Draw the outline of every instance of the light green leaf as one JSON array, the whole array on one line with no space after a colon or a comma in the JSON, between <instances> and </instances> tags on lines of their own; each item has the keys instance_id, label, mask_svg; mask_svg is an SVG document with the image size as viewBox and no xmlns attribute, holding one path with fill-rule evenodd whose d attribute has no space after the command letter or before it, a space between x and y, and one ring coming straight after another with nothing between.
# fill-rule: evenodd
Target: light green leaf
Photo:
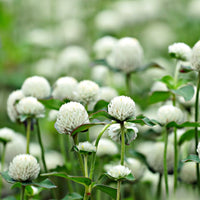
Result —
<instances>
[{"instance_id":1,"label":"light green leaf","mask_svg":"<svg viewBox=\"0 0 200 200\"><path fill-rule=\"evenodd\" d=\"M59 110L59 108L66 102L56 99L40 99L39 102L41 102L46 108L51 109Z\"/></svg>"},{"instance_id":2,"label":"light green leaf","mask_svg":"<svg viewBox=\"0 0 200 200\"><path fill-rule=\"evenodd\" d=\"M126 180L133 181L135 180L135 178L131 173L125 177Z\"/></svg>"},{"instance_id":3,"label":"light green leaf","mask_svg":"<svg viewBox=\"0 0 200 200\"><path fill-rule=\"evenodd\" d=\"M168 91L156 91L152 93L149 97L149 103L152 104L160 102L165 101L170 98L171 93Z\"/></svg>"},{"instance_id":4,"label":"light green leaf","mask_svg":"<svg viewBox=\"0 0 200 200\"><path fill-rule=\"evenodd\" d=\"M58 187L52 183L49 179L47 179L43 180L43 181L39 183L35 183L34 181L33 185L36 186L47 189L52 189Z\"/></svg>"},{"instance_id":5,"label":"light green leaf","mask_svg":"<svg viewBox=\"0 0 200 200\"><path fill-rule=\"evenodd\" d=\"M104 100L99 100L95 105L94 110L93 108L93 112L96 112L100 110L105 110L106 112L107 108L108 104L110 103Z\"/></svg>"},{"instance_id":6,"label":"light green leaf","mask_svg":"<svg viewBox=\"0 0 200 200\"><path fill-rule=\"evenodd\" d=\"M84 198L80 195L81 194L76 193L70 193L72 194L68 194L61 200L79 200Z\"/></svg>"},{"instance_id":7,"label":"light green leaf","mask_svg":"<svg viewBox=\"0 0 200 200\"><path fill-rule=\"evenodd\" d=\"M115 120L112 116L108 114L108 112L102 110L97 112L96 112L90 115L89 118L91 120L97 119L101 121L106 120Z\"/></svg>"},{"instance_id":8,"label":"light green leaf","mask_svg":"<svg viewBox=\"0 0 200 200\"><path fill-rule=\"evenodd\" d=\"M107 194L113 198L116 199L117 193L117 189L104 185L100 184L95 184L97 185L94 185L93 189L96 189L101 191Z\"/></svg>"},{"instance_id":9,"label":"light green leaf","mask_svg":"<svg viewBox=\"0 0 200 200\"><path fill-rule=\"evenodd\" d=\"M191 162L200 163L200 158L196 155L190 154L192 155L190 155L185 159L181 161L183 162Z\"/></svg>"},{"instance_id":10,"label":"light green leaf","mask_svg":"<svg viewBox=\"0 0 200 200\"><path fill-rule=\"evenodd\" d=\"M166 84L167 88L171 89L175 89L174 80L174 78L172 76L168 75L165 76L158 80L158 81L162 82Z\"/></svg>"}]
</instances>

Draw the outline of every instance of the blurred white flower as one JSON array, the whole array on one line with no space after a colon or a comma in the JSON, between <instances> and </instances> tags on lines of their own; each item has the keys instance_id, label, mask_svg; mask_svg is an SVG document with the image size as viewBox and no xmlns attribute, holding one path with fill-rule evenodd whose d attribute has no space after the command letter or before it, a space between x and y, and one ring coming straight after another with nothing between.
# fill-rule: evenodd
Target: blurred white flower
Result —
<instances>
[{"instance_id":1,"label":"blurred white flower","mask_svg":"<svg viewBox=\"0 0 200 200\"><path fill-rule=\"evenodd\" d=\"M31 96L35 97L39 99L43 99L49 97L51 92L51 88L49 82L43 77L37 76L34 76L27 78L24 82L22 86L22 91L25 96Z\"/></svg>"},{"instance_id":2,"label":"blurred white flower","mask_svg":"<svg viewBox=\"0 0 200 200\"><path fill-rule=\"evenodd\" d=\"M183 123L185 119L185 116L181 110L177 107L175 107L171 105L165 105L161 107L158 110L157 116L157 120L162 124L166 124L170 122L175 121L177 123Z\"/></svg>"},{"instance_id":3,"label":"blurred white flower","mask_svg":"<svg viewBox=\"0 0 200 200\"><path fill-rule=\"evenodd\" d=\"M94 82L89 80L85 80L83 81L82 81L78 84L76 89L75 96L76 101L78 101L84 104L85 105L89 104L87 103L95 102L97 99L99 92L99 86Z\"/></svg>"},{"instance_id":4,"label":"blurred white flower","mask_svg":"<svg viewBox=\"0 0 200 200\"><path fill-rule=\"evenodd\" d=\"M123 178L124 178L131 173L131 170L127 167L121 165L118 165L111 167L108 171L107 173L114 178L118 179Z\"/></svg>"},{"instance_id":5,"label":"blurred white flower","mask_svg":"<svg viewBox=\"0 0 200 200\"><path fill-rule=\"evenodd\" d=\"M101 138L98 145L96 154L97 156L112 155L116 155L118 152L118 148L116 144L112 141L106 138Z\"/></svg>"},{"instance_id":6,"label":"blurred white flower","mask_svg":"<svg viewBox=\"0 0 200 200\"><path fill-rule=\"evenodd\" d=\"M197 148L197 151L200 159L200 141Z\"/></svg>"},{"instance_id":7,"label":"blurred white flower","mask_svg":"<svg viewBox=\"0 0 200 200\"><path fill-rule=\"evenodd\" d=\"M143 164L138 160L134 158L128 158L126 159L127 161L125 162L125 166L127 166L131 171L131 172L136 179L137 180L141 178L144 174L146 168L145 168L144 164Z\"/></svg>"},{"instance_id":8,"label":"blurred white flower","mask_svg":"<svg viewBox=\"0 0 200 200\"><path fill-rule=\"evenodd\" d=\"M48 116L49 121L56 121L58 113L58 110L50 110Z\"/></svg>"},{"instance_id":9,"label":"blurred white flower","mask_svg":"<svg viewBox=\"0 0 200 200\"><path fill-rule=\"evenodd\" d=\"M57 122L56 120L55 126L58 132L62 134L63 133L67 134L71 132L74 129L81 125L89 122L89 120L87 112L85 109L85 107L79 103L75 102L70 102L61 106L58 113L57 118Z\"/></svg>"},{"instance_id":10,"label":"blurred white flower","mask_svg":"<svg viewBox=\"0 0 200 200\"><path fill-rule=\"evenodd\" d=\"M108 106L108 113L113 117L117 119L117 120L124 121L129 118L134 117L135 117L135 103L130 97L124 96L117 96L112 99Z\"/></svg>"},{"instance_id":11,"label":"blurred white flower","mask_svg":"<svg viewBox=\"0 0 200 200\"><path fill-rule=\"evenodd\" d=\"M40 118L38 117L43 117L44 115L45 109L43 105L34 97L30 97L32 96L28 97L25 97L20 100L17 104L16 107L17 111L19 114L20 115L33 115L35 117Z\"/></svg>"},{"instance_id":12,"label":"blurred white flower","mask_svg":"<svg viewBox=\"0 0 200 200\"><path fill-rule=\"evenodd\" d=\"M187 3L189 3L187 7L188 9L188 11L186 11L189 15L190 16L194 18L199 19L200 17L200 1L198 0L192 0Z\"/></svg>"},{"instance_id":13,"label":"blurred white flower","mask_svg":"<svg viewBox=\"0 0 200 200\"><path fill-rule=\"evenodd\" d=\"M10 142L14 139L15 133L12 129L5 127L3 128L1 128L0 131L0 138L2 138Z\"/></svg>"},{"instance_id":14,"label":"blurred white flower","mask_svg":"<svg viewBox=\"0 0 200 200\"><path fill-rule=\"evenodd\" d=\"M149 165L152 169L153 171L158 172L162 174L163 174L164 170L163 163L164 143L162 142L158 142L153 144L152 145L149 149L149 151L146 156L147 157L147 161ZM167 163L168 173L172 173L173 172L174 164L174 148L172 144L170 143L169 142L167 149Z\"/></svg>"},{"instance_id":15,"label":"blurred white flower","mask_svg":"<svg viewBox=\"0 0 200 200\"><path fill-rule=\"evenodd\" d=\"M80 142L77 146L77 147L79 150L80 151L92 152L96 152L96 148L95 145L91 144L91 143L87 141L85 142Z\"/></svg>"},{"instance_id":16,"label":"blurred white flower","mask_svg":"<svg viewBox=\"0 0 200 200\"><path fill-rule=\"evenodd\" d=\"M152 86L151 88L151 92L160 91L168 91L168 89L166 85L166 84L163 83L159 81L155 81Z\"/></svg>"},{"instance_id":17,"label":"blurred white flower","mask_svg":"<svg viewBox=\"0 0 200 200\"><path fill-rule=\"evenodd\" d=\"M17 91L13 91L9 96L7 102L7 111L8 115L12 122L16 122L17 118L19 117L16 108L16 102L24 97L24 93L23 95L22 90L15 90Z\"/></svg>"},{"instance_id":18,"label":"blurred white flower","mask_svg":"<svg viewBox=\"0 0 200 200\"><path fill-rule=\"evenodd\" d=\"M190 60L192 50L187 44L183 43L179 42L181 43L175 43L169 46L168 49L168 53L173 57L179 60L188 61Z\"/></svg>"},{"instance_id":19,"label":"blurred white flower","mask_svg":"<svg viewBox=\"0 0 200 200\"><path fill-rule=\"evenodd\" d=\"M96 41L93 47L95 55L96 55L96 58L101 59L106 58L110 53L115 44L116 44L117 40L117 39L111 36L105 36L101 38Z\"/></svg>"},{"instance_id":20,"label":"blurred white flower","mask_svg":"<svg viewBox=\"0 0 200 200\"><path fill-rule=\"evenodd\" d=\"M65 99L73 100L74 98L74 89L76 88L77 84L77 80L75 78L66 76L67 77L62 77L58 79L55 83L53 87L53 91L52 94L53 98L62 100Z\"/></svg>"},{"instance_id":21,"label":"blurred white flower","mask_svg":"<svg viewBox=\"0 0 200 200\"><path fill-rule=\"evenodd\" d=\"M183 182L191 184L196 182L197 181L196 170L196 163L194 162L188 162L184 163L180 171L179 178L180 176L181 181L183 181Z\"/></svg>"},{"instance_id":22,"label":"blurred white flower","mask_svg":"<svg viewBox=\"0 0 200 200\"><path fill-rule=\"evenodd\" d=\"M118 92L113 88L109 87L101 87L99 92L98 99L100 100L102 99L108 102L110 102L114 97L118 96Z\"/></svg>"},{"instance_id":23,"label":"blurred white flower","mask_svg":"<svg viewBox=\"0 0 200 200\"><path fill-rule=\"evenodd\" d=\"M37 143L31 142L30 145L30 154L34 156L35 157L40 159L41 157L41 148L39 144Z\"/></svg>"},{"instance_id":24,"label":"blurred white flower","mask_svg":"<svg viewBox=\"0 0 200 200\"><path fill-rule=\"evenodd\" d=\"M192 50L191 63L194 70L199 71L200 71L200 41L198 41L194 46Z\"/></svg>"},{"instance_id":25,"label":"blurred white flower","mask_svg":"<svg viewBox=\"0 0 200 200\"><path fill-rule=\"evenodd\" d=\"M36 158L31 155L27 154L19 154L21 155L17 155L10 164L8 173L11 178L17 181L23 182L24 181L31 181L37 178L40 171L40 167L36 159Z\"/></svg>"}]
</instances>

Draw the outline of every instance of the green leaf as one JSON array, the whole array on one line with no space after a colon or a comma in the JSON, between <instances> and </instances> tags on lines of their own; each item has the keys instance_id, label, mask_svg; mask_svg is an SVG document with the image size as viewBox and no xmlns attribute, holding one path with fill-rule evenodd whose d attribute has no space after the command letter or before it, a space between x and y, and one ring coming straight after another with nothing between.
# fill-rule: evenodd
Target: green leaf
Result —
<instances>
[{"instance_id":1,"label":"green leaf","mask_svg":"<svg viewBox=\"0 0 200 200\"><path fill-rule=\"evenodd\" d=\"M106 112L107 108L108 104L110 103L104 100L99 100L96 104L93 111L96 112L100 110L105 110Z\"/></svg>"},{"instance_id":2,"label":"green leaf","mask_svg":"<svg viewBox=\"0 0 200 200\"><path fill-rule=\"evenodd\" d=\"M101 121L106 120L115 120L112 116L107 113L109 112L103 111L102 110L97 112L96 112L90 115L89 118L90 120L97 119Z\"/></svg>"},{"instance_id":3,"label":"green leaf","mask_svg":"<svg viewBox=\"0 0 200 200\"><path fill-rule=\"evenodd\" d=\"M2 199L3 200L16 200L16 198L12 196L9 196Z\"/></svg>"},{"instance_id":4,"label":"green leaf","mask_svg":"<svg viewBox=\"0 0 200 200\"><path fill-rule=\"evenodd\" d=\"M57 186L52 183L49 179L45 179L45 180L39 183L35 183L34 181L33 185L36 186L41 187L46 189L50 189L57 188Z\"/></svg>"},{"instance_id":5,"label":"green leaf","mask_svg":"<svg viewBox=\"0 0 200 200\"><path fill-rule=\"evenodd\" d=\"M128 119L127 122L137 123L141 125L147 125L152 127L153 126L157 125L159 123L155 120L152 120L142 115L140 115L135 118L137 119L131 118L133 119Z\"/></svg>"},{"instance_id":6,"label":"green leaf","mask_svg":"<svg viewBox=\"0 0 200 200\"><path fill-rule=\"evenodd\" d=\"M7 138L0 137L0 142L5 144L11 141L10 139L5 139Z\"/></svg>"},{"instance_id":7,"label":"green leaf","mask_svg":"<svg viewBox=\"0 0 200 200\"><path fill-rule=\"evenodd\" d=\"M189 141L195 138L195 133L194 129L190 129L192 130L189 130L182 134L178 142L179 145L182 145L185 141ZM198 131L198 134L200 138L200 131Z\"/></svg>"},{"instance_id":8,"label":"green leaf","mask_svg":"<svg viewBox=\"0 0 200 200\"><path fill-rule=\"evenodd\" d=\"M56 99L40 99L39 102L41 102L46 108L51 109L59 110L59 108L66 102Z\"/></svg>"},{"instance_id":9,"label":"green leaf","mask_svg":"<svg viewBox=\"0 0 200 200\"><path fill-rule=\"evenodd\" d=\"M80 195L81 194L76 193L70 193L72 194L68 194L61 200L79 200L84 198Z\"/></svg>"},{"instance_id":10,"label":"green leaf","mask_svg":"<svg viewBox=\"0 0 200 200\"><path fill-rule=\"evenodd\" d=\"M26 121L29 116L30 115L21 115L19 116L20 122L22 122Z\"/></svg>"},{"instance_id":11,"label":"green leaf","mask_svg":"<svg viewBox=\"0 0 200 200\"><path fill-rule=\"evenodd\" d=\"M96 189L101 191L107 194L113 198L116 199L117 193L117 189L104 185L100 184L95 184L97 185L94 185L93 189Z\"/></svg>"},{"instance_id":12,"label":"green leaf","mask_svg":"<svg viewBox=\"0 0 200 200\"><path fill-rule=\"evenodd\" d=\"M129 181L134 181L135 179L135 178L131 173L124 178Z\"/></svg>"},{"instance_id":13,"label":"green leaf","mask_svg":"<svg viewBox=\"0 0 200 200\"><path fill-rule=\"evenodd\" d=\"M200 163L200 160L198 156L196 155L190 154L192 155L190 155L185 159L181 161L183 162L191 162Z\"/></svg>"},{"instance_id":14,"label":"green leaf","mask_svg":"<svg viewBox=\"0 0 200 200\"><path fill-rule=\"evenodd\" d=\"M22 184L20 182L16 182L16 183L12 185L11 189L17 188L21 188Z\"/></svg>"},{"instance_id":15,"label":"green leaf","mask_svg":"<svg viewBox=\"0 0 200 200\"><path fill-rule=\"evenodd\" d=\"M135 139L137 135L134 130L135 129L126 129L125 136L125 144L128 145Z\"/></svg>"},{"instance_id":16,"label":"green leaf","mask_svg":"<svg viewBox=\"0 0 200 200\"><path fill-rule=\"evenodd\" d=\"M89 178L78 176L71 176L67 174L64 172L51 172L53 173L49 173L41 174L41 176L56 176L65 178L73 181L83 185L85 186L89 186L92 182L93 181Z\"/></svg>"},{"instance_id":17,"label":"green leaf","mask_svg":"<svg viewBox=\"0 0 200 200\"><path fill-rule=\"evenodd\" d=\"M187 73L193 71L193 69L189 66L185 66L181 65L181 67L179 71L181 72L179 73Z\"/></svg>"},{"instance_id":18,"label":"green leaf","mask_svg":"<svg viewBox=\"0 0 200 200\"><path fill-rule=\"evenodd\" d=\"M169 91L156 91L152 93L149 97L149 103L152 104L160 102L165 101L168 99L169 99L169 98L171 94Z\"/></svg>"},{"instance_id":19,"label":"green leaf","mask_svg":"<svg viewBox=\"0 0 200 200\"><path fill-rule=\"evenodd\" d=\"M177 90L171 90L176 94L184 97L185 101L187 101L191 100L194 94L194 89L192 85L188 85L184 86L180 88Z\"/></svg>"},{"instance_id":20,"label":"green leaf","mask_svg":"<svg viewBox=\"0 0 200 200\"><path fill-rule=\"evenodd\" d=\"M191 82L189 80L185 79L179 79L177 83L175 88L177 89L181 86L185 85L189 82Z\"/></svg>"},{"instance_id":21,"label":"green leaf","mask_svg":"<svg viewBox=\"0 0 200 200\"><path fill-rule=\"evenodd\" d=\"M25 191L26 195L31 196L35 195L34 194L33 188L30 186L26 186Z\"/></svg>"},{"instance_id":22,"label":"green leaf","mask_svg":"<svg viewBox=\"0 0 200 200\"><path fill-rule=\"evenodd\" d=\"M86 131L90 128L97 125L105 125L105 123L101 122L102 123L98 122L100 123L93 123L83 124L74 129L71 133L71 136L73 136L78 133L81 132Z\"/></svg>"},{"instance_id":23,"label":"green leaf","mask_svg":"<svg viewBox=\"0 0 200 200\"><path fill-rule=\"evenodd\" d=\"M189 121L182 123L183 124L178 124L175 122L170 122L165 126L168 128L175 127L179 128L190 127L199 127L200 125L200 123L196 122L187 122Z\"/></svg>"},{"instance_id":24,"label":"green leaf","mask_svg":"<svg viewBox=\"0 0 200 200\"><path fill-rule=\"evenodd\" d=\"M167 88L172 89L174 89L174 78L172 76L168 75L165 76L158 80L158 81L162 82L166 84Z\"/></svg>"}]
</instances>

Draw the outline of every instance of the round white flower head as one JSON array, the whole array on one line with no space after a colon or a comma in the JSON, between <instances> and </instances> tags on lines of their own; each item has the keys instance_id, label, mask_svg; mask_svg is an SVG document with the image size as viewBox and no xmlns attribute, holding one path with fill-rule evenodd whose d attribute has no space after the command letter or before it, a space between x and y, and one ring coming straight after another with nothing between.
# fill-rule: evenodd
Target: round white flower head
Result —
<instances>
[{"instance_id":1,"label":"round white flower head","mask_svg":"<svg viewBox=\"0 0 200 200\"><path fill-rule=\"evenodd\" d=\"M118 179L123 178L124 178L131 173L131 170L127 167L120 165L115 165L117 166L110 167L107 173L114 178Z\"/></svg>"},{"instance_id":2,"label":"round white flower head","mask_svg":"<svg viewBox=\"0 0 200 200\"><path fill-rule=\"evenodd\" d=\"M144 174L145 169L146 169L144 165L145 164L142 164L139 160L132 158L127 158L127 162L125 162L125 164L131 171L134 176L137 180L141 178Z\"/></svg>"},{"instance_id":3,"label":"round white flower head","mask_svg":"<svg viewBox=\"0 0 200 200\"><path fill-rule=\"evenodd\" d=\"M137 39L126 37L121 39L120 39L113 48L111 53L108 57L108 62L111 66L121 70L126 73L130 73L130 72L134 71L142 66L143 54L143 50L140 44Z\"/></svg>"},{"instance_id":4,"label":"round white flower head","mask_svg":"<svg viewBox=\"0 0 200 200\"><path fill-rule=\"evenodd\" d=\"M106 58L109 54L116 43L117 41L117 39L111 36L106 36L101 38L96 41L93 48L96 56L99 59Z\"/></svg>"},{"instance_id":5,"label":"round white flower head","mask_svg":"<svg viewBox=\"0 0 200 200\"><path fill-rule=\"evenodd\" d=\"M147 161L149 165L152 169L153 171L158 172L162 174L163 174L164 170L163 163L164 143L162 142L158 142L154 144L153 144L149 150L149 152L147 154ZM174 149L172 144L170 143L169 142L167 149L167 163L168 173L169 173L173 172L174 162Z\"/></svg>"},{"instance_id":6,"label":"round white flower head","mask_svg":"<svg viewBox=\"0 0 200 200\"><path fill-rule=\"evenodd\" d=\"M180 178L183 182L191 184L196 182L197 181L196 172L196 163L192 162L188 162L184 163L184 164L181 169L180 172L179 176Z\"/></svg>"},{"instance_id":7,"label":"round white flower head","mask_svg":"<svg viewBox=\"0 0 200 200\"><path fill-rule=\"evenodd\" d=\"M55 124L55 127L59 133L70 133L72 130L81 125L89 122L89 120L87 112L85 109L85 107L79 103L75 102L70 102L61 106L58 113L57 118L57 120Z\"/></svg>"},{"instance_id":8,"label":"round white flower head","mask_svg":"<svg viewBox=\"0 0 200 200\"><path fill-rule=\"evenodd\" d=\"M177 59L180 60L185 61L189 61L190 59L192 50L187 44L183 43L175 43L171 45L168 48L168 52L172 57Z\"/></svg>"},{"instance_id":9,"label":"round white flower head","mask_svg":"<svg viewBox=\"0 0 200 200\"><path fill-rule=\"evenodd\" d=\"M32 76L34 77L30 77L25 80L22 86L22 92L23 92L25 96L32 96L41 99L49 97L51 92L51 88L47 80L43 77L37 76Z\"/></svg>"},{"instance_id":10,"label":"round white flower head","mask_svg":"<svg viewBox=\"0 0 200 200\"><path fill-rule=\"evenodd\" d=\"M56 121L58 113L58 110L51 110L49 113L48 117L49 121Z\"/></svg>"},{"instance_id":11,"label":"round white flower head","mask_svg":"<svg viewBox=\"0 0 200 200\"><path fill-rule=\"evenodd\" d=\"M95 145L91 144L91 143L87 141L85 142L80 142L77 146L77 147L79 150L80 151L92 152L96 152L96 148Z\"/></svg>"},{"instance_id":12,"label":"round white flower head","mask_svg":"<svg viewBox=\"0 0 200 200\"><path fill-rule=\"evenodd\" d=\"M8 115L12 122L16 122L17 118L18 118L18 114L16 108L16 102L24 97L24 93L23 95L22 90L15 90L17 91L13 91L9 96L7 102L7 111Z\"/></svg>"},{"instance_id":13,"label":"round white flower head","mask_svg":"<svg viewBox=\"0 0 200 200\"><path fill-rule=\"evenodd\" d=\"M36 158L31 155L27 154L19 154L21 155L17 155L10 164L8 173L10 177L14 180L22 182L25 181L31 181L37 178L40 171L40 167L36 159Z\"/></svg>"},{"instance_id":14,"label":"round white flower head","mask_svg":"<svg viewBox=\"0 0 200 200\"><path fill-rule=\"evenodd\" d=\"M124 121L129 118L134 117L135 117L135 103L130 97L124 96L117 96L112 99L108 106L108 113L113 117L117 119L117 120Z\"/></svg>"},{"instance_id":15,"label":"round white flower head","mask_svg":"<svg viewBox=\"0 0 200 200\"><path fill-rule=\"evenodd\" d=\"M12 129L5 127L3 128L1 128L0 131L0 138L2 138L9 142L13 140L15 135L15 133Z\"/></svg>"},{"instance_id":16,"label":"round white flower head","mask_svg":"<svg viewBox=\"0 0 200 200\"><path fill-rule=\"evenodd\" d=\"M73 100L74 98L74 89L77 85L77 80L75 78L71 77L61 77L63 78L59 78L54 85L52 94L53 98L62 100L65 99Z\"/></svg>"},{"instance_id":17,"label":"round white flower head","mask_svg":"<svg viewBox=\"0 0 200 200\"><path fill-rule=\"evenodd\" d=\"M101 138L99 142L96 155L98 156L111 155L116 155L118 152L118 148L116 144L112 141L106 138Z\"/></svg>"},{"instance_id":18,"label":"round white flower head","mask_svg":"<svg viewBox=\"0 0 200 200\"><path fill-rule=\"evenodd\" d=\"M96 100L98 96L99 90L99 86L94 82L89 80L85 80L83 81L82 81L78 84L76 92L76 97L75 97L77 101L81 102L86 105L89 103L96 101Z\"/></svg>"},{"instance_id":19,"label":"round white flower head","mask_svg":"<svg viewBox=\"0 0 200 200\"><path fill-rule=\"evenodd\" d=\"M200 41L198 41L194 46L192 50L191 63L194 70L199 71L200 71Z\"/></svg>"},{"instance_id":20,"label":"round white flower head","mask_svg":"<svg viewBox=\"0 0 200 200\"><path fill-rule=\"evenodd\" d=\"M101 87L100 90L98 98L100 100L102 99L108 102L110 102L114 97L118 96L118 92L113 88L109 87Z\"/></svg>"},{"instance_id":21,"label":"round white flower head","mask_svg":"<svg viewBox=\"0 0 200 200\"><path fill-rule=\"evenodd\" d=\"M34 117L43 117L45 109L43 105L34 97L25 97L21 99L16 106L17 112L21 115L34 115Z\"/></svg>"},{"instance_id":22,"label":"round white flower head","mask_svg":"<svg viewBox=\"0 0 200 200\"><path fill-rule=\"evenodd\" d=\"M161 124L166 124L170 122L175 121L177 123L182 123L184 120L185 116L182 111L178 108L171 105L165 105L161 107L158 110L157 116L158 120Z\"/></svg>"}]
</instances>

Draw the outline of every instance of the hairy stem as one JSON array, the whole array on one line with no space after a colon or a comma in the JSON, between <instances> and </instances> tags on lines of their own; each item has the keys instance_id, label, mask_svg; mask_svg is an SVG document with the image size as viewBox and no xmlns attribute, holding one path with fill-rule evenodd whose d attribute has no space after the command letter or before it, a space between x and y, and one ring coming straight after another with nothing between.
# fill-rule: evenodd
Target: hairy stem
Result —
<instances>
[{"instance_id":1,"label":"hairy stem","mask_svg":"<svg viewBox=\"0 0 200 200\"><path fill-rule=\"evenodd\" d=\"M117 196L116 200L120 200L120 187L121 183L118 179L117 184Z\"/></svg>"},{"instance_id":2,"label":"hairy stem","mask_svg":"<svg viewBox=\"0 0 200 200\"><path fill-rule=\"evenodd\" d=\"M177 129L178 128L174 127L174 193L176 192L178 180L177 181L178 177L178 149L177 134Z\"/></svg>"},{"instance_id":3,"label":"hairy stem","mask_svg":"<svg viewBox=\"0 0 200 200\"><path fill-rule=\"evenodd\" d=\"M123 122L119 125L121 125L121 165L124 165L124 161L125 151L125 139L124 126L124 122Z\"/></svg>"},{"instance_id":4,"label":"hairy stem","mask_svg":"<svg viewBox=\"0 0 200 200\"><path fill-rule=\"evenodd\" d=\"M164 143L165 141L164 150L164 157L163 161L164 169L164 176L165 182L166 196L168 197L169 192L168 189L168 176L167 161L167 149L168 141L168 137L167 128L164 133Z\"/></svg>"}]
</instances>

